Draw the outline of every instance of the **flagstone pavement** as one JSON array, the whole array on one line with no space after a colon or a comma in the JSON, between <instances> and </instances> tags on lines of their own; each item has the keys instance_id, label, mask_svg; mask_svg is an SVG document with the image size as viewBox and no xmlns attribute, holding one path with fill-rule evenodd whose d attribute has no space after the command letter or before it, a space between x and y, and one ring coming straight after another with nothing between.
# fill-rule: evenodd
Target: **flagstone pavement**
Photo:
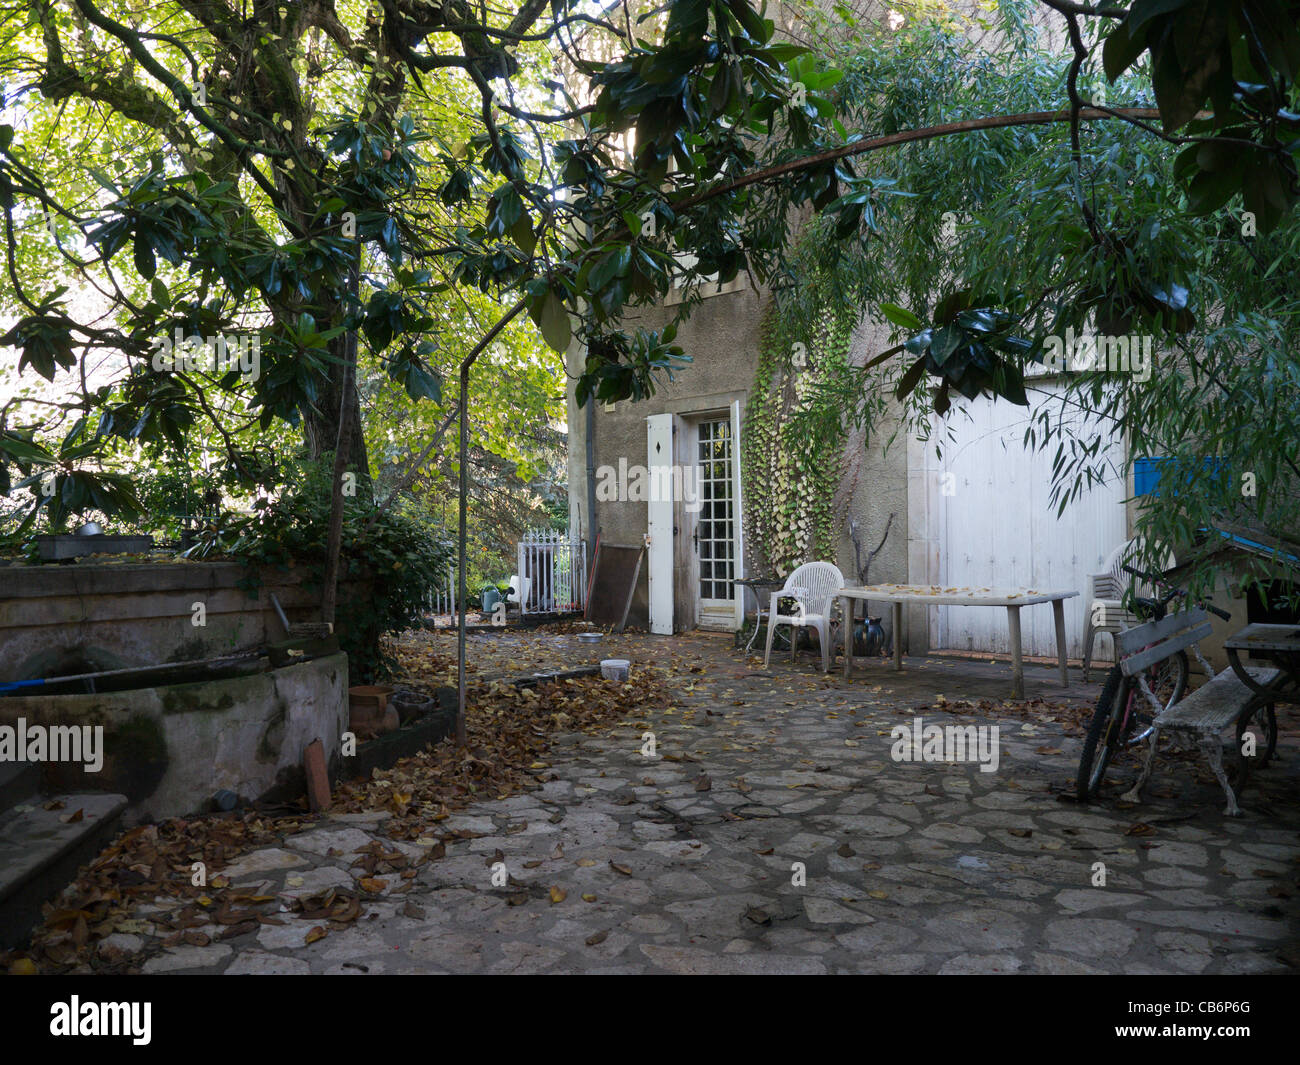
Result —
<instances>
[{"instance_id":1,"label":"flagstone pavement","mask_svg":"<svg viewBox=\"0 0 1300 1065\"><path fill-rule=\"evenodd\" d=\"M1031 714L1002 703L1010 681L1006 664L913 658L901 678L882 665L866 665L851 682L816 675L812 655L767 674L722 642L697 638L688 648L710 666L668 712L603 735L567 735L549 758L548 780L535 792L476 804L435 827L469 833L407 882L392 876L353 924L306 945L307 923L292 916L227 942L164 949L146 937L145 972L305 973L1287 973L1300 965L1300 746L1290 731L1276 762L1244 798L1245 817L1226 819L1218 786L1196 778L1189 763L1159 762L1149 802L1123 810L1111 799L1087 808L1063 800L1080 748L1053 708L1063 697L1051 669L1027 667L1028 696L1047 699ZM353 884L355 851L380 838L383 813L335 816L225 869L234 885L288 897ZM1000 761L995 773L971 764L891 760L891 729L918 716L927 724L999 725ZM634 663L652 661L663 645L643 636L619 644ZM943 700L995 699L974 716L946 713ZM1077 707L1096 699L1096 679L1067 693ZM383 842L418 860L428 844ZM644 755L645 732L654 732L655 757Z\"/></svg>"}]
</instances>

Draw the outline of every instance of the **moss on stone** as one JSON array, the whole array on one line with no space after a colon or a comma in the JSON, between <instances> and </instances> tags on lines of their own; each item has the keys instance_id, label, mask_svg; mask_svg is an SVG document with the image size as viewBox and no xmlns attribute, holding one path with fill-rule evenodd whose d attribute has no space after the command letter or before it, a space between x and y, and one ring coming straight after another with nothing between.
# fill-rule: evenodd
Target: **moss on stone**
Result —
<instances>
[{"instance_id":1,"label":"moss on stone","mask_svg":"<svg viewBox=\"0 0 1300 1065\"><path fill-rule=\"evenodd\" d=\"M236 705L235 697L228 687L244 679L239 678L221 682L222 692L218 697L212 699L212 682L205 683L176 685L158 689L161 694L164 715L195 713L218 713L228 711Z\"/></svg>"}]
</instances>

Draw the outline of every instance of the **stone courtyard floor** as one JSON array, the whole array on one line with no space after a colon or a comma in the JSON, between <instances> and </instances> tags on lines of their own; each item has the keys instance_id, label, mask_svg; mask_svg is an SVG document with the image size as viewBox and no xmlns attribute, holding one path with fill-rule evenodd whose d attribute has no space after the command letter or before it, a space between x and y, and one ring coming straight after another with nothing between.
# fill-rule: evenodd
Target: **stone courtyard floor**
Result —
<instances>
[{"instance_id":1,"label":"stone courtyard floor","mask_svg":"<svg viewBox=\"0 0 1300 1065\"><path fill-rule=\"evenodd\" d=\"M909 659L901 676L882 663L863 664L851 682L818 674L812 654L775 663L771 674L720 637L617 636L581 652L554 635L475 636L470 655L539 668L622 654L638 669L673 667L674 706L601 735L566 735L549 757L545 783L532 793L478 802L435 827L463 834L407 881L390 876L356 921L307 945L308 923L292 918L210 946L147 947L144 972L331 973L1285 973L1300 967L1300 768L1296 707L1283 707L1282 758L1251 783L1240 820L1222 817L1222 793L1187 761L1161 759L1143 805L1121 809L1114 797L1088 808L1066 801L1082 736L1103 672L1063 692L1050 668L1026 666L1027 702L1010 703L1007 664L943 658ZM223 870L235 889L288 898L354 885L356 852L375 841L420 860L432 841L395 843L382 835L383 813L332 816ZM1000 763L993 773L974 763L894 762L890 729L917 717L926 724L999 725ZM642 754L646 731L654 734L656 757Z\"/></svg>"}]
</instances>

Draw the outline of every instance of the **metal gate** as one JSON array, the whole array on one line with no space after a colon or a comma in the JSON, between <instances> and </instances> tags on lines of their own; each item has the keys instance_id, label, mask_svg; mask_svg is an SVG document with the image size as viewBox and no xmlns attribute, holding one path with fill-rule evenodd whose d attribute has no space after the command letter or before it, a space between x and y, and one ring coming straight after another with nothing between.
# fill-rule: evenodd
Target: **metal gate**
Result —
<instances>
[{"instance_id":1,"label":"metal gate","mask_svg":"<svg viewBox=\"0 0 1300 1065\"><path fill-rule=\"evenodd\" d=\"M518 575L528 583L520 599L521 613L580 612L584 607L586 582L586 562L583 542L566 531L535 530L525 534L518 546Z\"/></svg>"}]
</instances>

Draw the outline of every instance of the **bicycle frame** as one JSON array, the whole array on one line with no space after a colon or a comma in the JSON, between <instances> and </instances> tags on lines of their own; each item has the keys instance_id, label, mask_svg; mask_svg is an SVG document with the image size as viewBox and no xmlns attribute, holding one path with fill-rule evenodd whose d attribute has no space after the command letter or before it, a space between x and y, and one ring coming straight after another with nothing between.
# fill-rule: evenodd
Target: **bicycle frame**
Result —
<instances>
[{"instance_id":1,"label":"bicycle frame","mask_svg":"<svg viewBox=\"0 0 1300 1065\"><path fill-rule=\"evenodd\" d=\"M1169 590L1167 595L1145 603L1135 599L1135 613L1139 613L1139 606L1145 606L1153 614L1148 620L1158 621L1165 617L1168 603L1186 594L1183 590L1177 588L1160 576L1140 572L1124 565L1126 571L1148 580L1155 586ZM1149 673L1153 673L1160 667L1158 662L1148 670L1135 675L1136 686L1131 686L1120 727L1122 735L1134 713L1134 704L1139 690L1157 715L1166 709L1155 696L1147 679ZM1200 666L1209 677L1213 677L1216 671L1200 651L1198 641L1188 645ZM1156 727L1152 724L1136 736L1124 742L1124 746L1136 746L1151 736Z\"/></svg>"}]
</instances>

